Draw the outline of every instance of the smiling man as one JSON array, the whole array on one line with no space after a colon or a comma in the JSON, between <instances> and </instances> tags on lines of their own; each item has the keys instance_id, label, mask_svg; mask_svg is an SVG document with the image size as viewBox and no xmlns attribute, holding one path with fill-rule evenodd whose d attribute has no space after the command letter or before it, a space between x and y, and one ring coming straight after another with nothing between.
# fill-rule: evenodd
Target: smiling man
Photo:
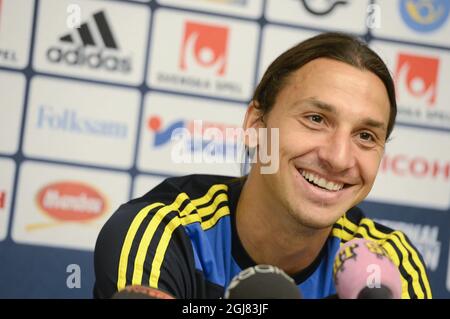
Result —
<instances>
[{"instance_id":1,"label":"smiling man","mask_svg":"<svg viewBox=\"0 0 450 319\"><path fill-rule=\"evenodd\" d=\"M246 176L238 179L223 176L197 175L169 178L143 196L121 206L102 229L98 239L95 254L96 285L94 293L96 297L109 297L116 291L133 284L149 286L169 293L177 298L220 298L233 277L245 268L258 264L269 264L281 268L293 278L305 298L323 298L336 293L333 278L334 257L341 244L358 237L377 241L389 255L401 274L402 298L431 298L431 292L422 257L404 234L378 224L367 218L356 206L367 196L373 185L388 137L392 131L396 114L395 92L392 79L383 61L363 43L350 36L334 33L326 33L307 40L286 51L269 66L255 92L244 119L244 129L266 129L268 140L258 139L258 145L248 145L256 151L270 144L273 128L278 130L278 149L269 147L269 151L278 155L279 168L271 174L262 174L264 164L257 159Z\"/></svg>"}]
</instances>

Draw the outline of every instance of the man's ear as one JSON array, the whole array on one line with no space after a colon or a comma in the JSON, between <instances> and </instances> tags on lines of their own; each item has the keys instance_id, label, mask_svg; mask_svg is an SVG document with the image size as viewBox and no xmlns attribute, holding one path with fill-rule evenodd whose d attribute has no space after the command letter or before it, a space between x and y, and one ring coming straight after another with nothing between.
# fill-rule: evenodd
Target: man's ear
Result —
<instances>
[{"instance_id":1,"label":"man's ear","mask_svg":"<svg viewBox=\"0 0 450 319\"><path fill-rule=\"evenodd\" d=\"M251 101L247 109L246 114L244 119L243 128L245 132L245 144L249 147L256 147L258 138L258 129L264 127L263 116L263 112L259 108L259 104L255 101Z\"/></svg>"},{"instance_id":2,"label":"man's ear","mask_svg":"<svg viewBox=\"0 0 450 319\"><path fill-rule=\"evenodd\" d=\"M263 113L259 108L258 102L254 101L251 101L248 106L244 120L243 126L244 130L248 129L249 128L253 128L257 129L265 126L264 125L262 118Z\"/></svg>"}]
</instances>

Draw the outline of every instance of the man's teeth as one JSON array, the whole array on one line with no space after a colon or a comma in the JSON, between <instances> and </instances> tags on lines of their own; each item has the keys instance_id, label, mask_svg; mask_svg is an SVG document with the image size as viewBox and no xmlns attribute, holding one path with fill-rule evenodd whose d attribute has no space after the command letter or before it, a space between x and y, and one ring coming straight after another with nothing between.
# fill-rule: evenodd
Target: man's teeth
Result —
<instances>
[{"instance_id":1,"label":"man's teeth","mask_svg":"<svg viewBox=\"0 0 450 319\"><path fill-rule=\"evenodd\" d=\"M312 183L318 186L326 189L332 191L337 191L342 189L344 185L343 183L336 183L329 181L314 174L313 173L302 170L301 175L306 179Z\"/></svg>"}]
</instances>

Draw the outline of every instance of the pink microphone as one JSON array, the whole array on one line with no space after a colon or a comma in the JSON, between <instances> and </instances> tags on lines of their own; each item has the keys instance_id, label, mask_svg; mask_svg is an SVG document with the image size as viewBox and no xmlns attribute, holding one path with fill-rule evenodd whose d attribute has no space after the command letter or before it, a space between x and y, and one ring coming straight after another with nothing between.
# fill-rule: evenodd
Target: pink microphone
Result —
<instances>
[{"instance_id":1,"label":"pink microphone","mask_svg":"<svg viewBox=\"0 0 450 319\"><path fill-rule=\"evenodd\" d=\"M393 263L384 249L376 242L364 239L353 239L342 245L336 255L333 269L335 285L337 293L340 299L400 299L402 294L400 274L397 266Z\"/></svg>"}]
</instances>

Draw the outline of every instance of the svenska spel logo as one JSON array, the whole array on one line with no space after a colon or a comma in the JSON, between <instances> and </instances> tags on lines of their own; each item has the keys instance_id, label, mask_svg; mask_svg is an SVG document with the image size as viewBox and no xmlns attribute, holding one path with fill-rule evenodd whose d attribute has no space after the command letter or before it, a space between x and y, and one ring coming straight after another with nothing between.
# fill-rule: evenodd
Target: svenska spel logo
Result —
<instances>
[{"instance_id":1,"label":"svenska spel logo","mask_svg":"<svg viewBox=\"0 0 450 319\"><path fill-rule=\"evenodd\" d=\"M430 107L434 106L436 102L439 66L439 58L430 56L423 56L404 53L398 53L397 64L395 72L395 78L398 94L399 95L406 91L410 97L414 98L417 102L421 102Z\"/></svg>"},{"instance_id":2,"label":"svenska spel logo","mask_svg":"<svg viewBox=\"0 0 450 319\"><path fill-rule=\"evenodd\" d=\"M401 0L399 3L399 9L404 22L412 29L418 32L430 32L435 31L441 27L447 21L450 10L450 0Z\"/></svg>"},{"instance_id":3,"label":"svenska spel logo","mask_svg":"<svg viewBox=\"0 0 450 319\"><path fill-rule=\"evenodd\" d=\"M179 66L181 70L197 71L201 70L203 72L208 71L214 75L224 76L226 70L227 58L228 36L229 32L228 27L189 21L185 21L184 32L181 49Z\"/></svg>"}]
</instances>

